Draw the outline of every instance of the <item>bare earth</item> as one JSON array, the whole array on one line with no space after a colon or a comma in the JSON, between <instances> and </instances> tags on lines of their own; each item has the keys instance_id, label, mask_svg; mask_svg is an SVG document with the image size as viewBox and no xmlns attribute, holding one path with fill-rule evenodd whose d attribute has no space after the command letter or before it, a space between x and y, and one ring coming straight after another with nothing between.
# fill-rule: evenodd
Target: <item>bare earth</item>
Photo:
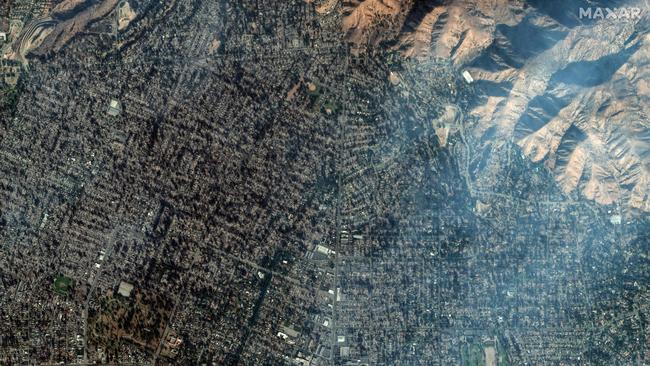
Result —
<instances>
[{"instance_id":1,"label":"bare earth","mask_svg":"<svg viewBox=\"0 0 650 366\"><path fill-rule=\"evenodd\" d=\"M496 349L493 347L487 347L484 349L485 359L485 366L495 366L497 365L496 360L497 362L496 353Z\"/></svg>"}]
</instances>

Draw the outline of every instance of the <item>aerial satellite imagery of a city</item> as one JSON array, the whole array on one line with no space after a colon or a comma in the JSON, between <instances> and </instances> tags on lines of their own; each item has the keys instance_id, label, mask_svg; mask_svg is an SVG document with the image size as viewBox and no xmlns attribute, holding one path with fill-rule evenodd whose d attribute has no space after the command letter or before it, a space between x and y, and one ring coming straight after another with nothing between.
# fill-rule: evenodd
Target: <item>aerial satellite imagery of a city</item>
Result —
<instances>
[{"instance_id":1,"label":"aerial satellite imagery of a city","mask_svg":"<svg viewBox=\"0 0 650 366\"><path fill-rule=\"evenodd\" d=\"M189 366L650 366L650 0L0 0L0 366L80 365Z\"/></svg>"}]
</instances>

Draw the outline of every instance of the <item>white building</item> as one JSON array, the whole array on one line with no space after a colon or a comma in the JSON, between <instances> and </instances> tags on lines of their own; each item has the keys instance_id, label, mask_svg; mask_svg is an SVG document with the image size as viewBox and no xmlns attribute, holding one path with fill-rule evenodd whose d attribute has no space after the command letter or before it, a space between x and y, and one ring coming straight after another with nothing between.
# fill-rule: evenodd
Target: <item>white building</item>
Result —
<instances>
[{"instance_id":1,"label":"white building","mask_svg":"<svg viewBox=\"0 0 650 366\"><path fill-rule=\"evenodd\" d=\"M109 105L108 111L107 113L111 116L115 116L119 115L122 111L121 103L118 100L112 99Z\"/></svg>"},{"instance_id":2,"label":"white building","mask_svg":"<svg viewBox=\"0 0 650 366\"><path fill-rule=\"evenodd\" d=\"M119 285L118 293L123 296L125 297L129 297L133 289L133 285L129 283L122 281L121 281Z\"/></svg>"},{"instance_id":3,"label":"white building","mask_svg":"<svg viewBox=\"0 0 650 366\"><path fill-rule=\"evenodd\" d=\"M464 71L463 71L462 75L465 80L468 84L470 84L474 82L474 80L470 73L466 70Z\"/></svg>"}]
</instances>

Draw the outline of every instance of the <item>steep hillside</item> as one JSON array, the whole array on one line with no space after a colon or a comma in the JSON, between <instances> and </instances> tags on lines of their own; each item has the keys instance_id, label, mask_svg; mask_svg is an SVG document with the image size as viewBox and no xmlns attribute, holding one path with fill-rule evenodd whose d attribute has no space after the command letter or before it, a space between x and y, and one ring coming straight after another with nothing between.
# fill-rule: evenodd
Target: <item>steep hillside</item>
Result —
<instances>
[{"instance_id":1,"label":"steep hillside","mask_svg":"<svg viewBox=\"0 0 650 366\"><path fill-rule=\"evenodd\" d=\"M647 114L650 94L648 15L641 12L641 18L628 14L616 19L590 19L580 16L580 8L594 10L599 6L644 9L644 3L635 1L610 1L599 4L593 1L547 1L463 0L455 1L368 0L346 2L342 8L342 27L348 41L361 47L385 47L397 50L406 58L437 57L448 59L460 70L468 70L474 79L479 98L469 115L475 118L472 133L476 141L485 141L476 151L508 142L517 144L532 161L545 163L565 192L579 192L587 198L606 205L613 204L650 211L650 125Z\"/></svg>"}]
</instances>

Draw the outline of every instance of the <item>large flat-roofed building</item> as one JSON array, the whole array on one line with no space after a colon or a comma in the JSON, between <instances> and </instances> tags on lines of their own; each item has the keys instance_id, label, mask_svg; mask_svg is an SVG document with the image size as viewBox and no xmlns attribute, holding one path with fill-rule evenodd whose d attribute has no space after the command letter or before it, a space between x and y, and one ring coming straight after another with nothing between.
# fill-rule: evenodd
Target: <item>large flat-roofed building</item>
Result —
<instances>
[{"instance_id":1,"label":"large flat-roofed building","mask_svg":"<svg viewBox=\"0 0 650 366\"><path fill-rule=\"evenodd\" d=\"M107 113L111 116L118 116L122 111L121 103L117 100L113 99L110 102L109 107Z\"/></svg>"},{"instance_id":2,"label":"large flat-roofed building","mask_svg":"<svg viewBox=\"0 0 650 366\"><path fill-rule=\"evenodd\" d=\"M125 297L129 297L133 289L133 285L129 283L122 281L121 281L119 285L118 292L121 295Z\"/></svg>"}]
</instances>

